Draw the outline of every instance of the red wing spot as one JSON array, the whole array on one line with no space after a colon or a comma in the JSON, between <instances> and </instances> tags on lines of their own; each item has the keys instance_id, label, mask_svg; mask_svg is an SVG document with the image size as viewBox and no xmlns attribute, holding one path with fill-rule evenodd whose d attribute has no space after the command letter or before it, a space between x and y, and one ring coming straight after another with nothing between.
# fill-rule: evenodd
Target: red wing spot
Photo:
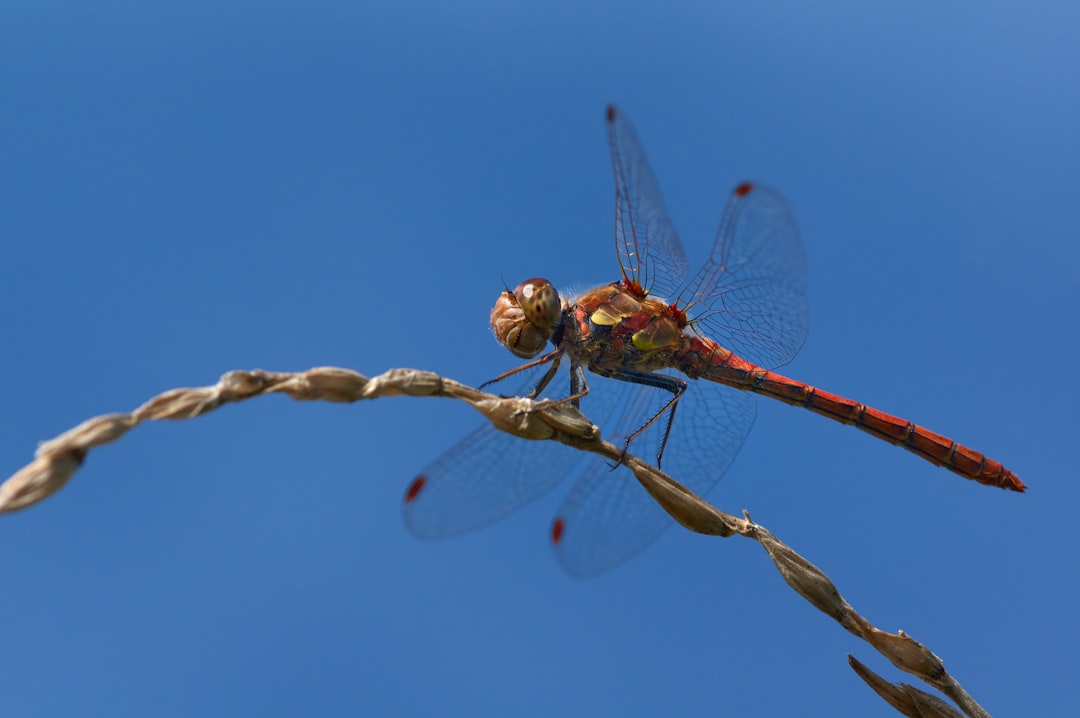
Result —
<instances>
[{"instance_id":1,"label":"red wing spot","mask_svg":"<svg viewBox=\"0 0 1080 718\"><path fill-rule=\"evenodd\" d=\"M753 188L753 184L749 182L744 182L736 187L733 194L737 197L744 197L751 192Z\"/></svg>"},{"instance_id":2,"label":"red wing spot","mask_svg":"<svg viewBox=\"0 0 1080 718\"><path fill-rule=\"evenodd\" d=\"M405 497L405 503L407 504L412 502L416 499L423 489L427 481L426 476L419 476L411 483L406 492Z\"/></svg>"},{"instance_id":3,"label":"red wing spot","mask_svg":"<svg viewBox=\"0 0 1080 718\"><path fill-rule=\"evenodd\" d=\"M551 537L552 543L557 546L560 543L563 536L564 528L565 524L564 519L560 517L555 520L552 526Z\"/></svg>"},{"instance_id":4,"label":"red wing spot","mask_svg":"<svg viewBox=\"0 0 1080 718\"><path fill-rule=\"evenodd\" d=\"M615 122L616 109L614 105L608 105L606 109L606 120L609 124Z\"/></svg>"}]
</instances>

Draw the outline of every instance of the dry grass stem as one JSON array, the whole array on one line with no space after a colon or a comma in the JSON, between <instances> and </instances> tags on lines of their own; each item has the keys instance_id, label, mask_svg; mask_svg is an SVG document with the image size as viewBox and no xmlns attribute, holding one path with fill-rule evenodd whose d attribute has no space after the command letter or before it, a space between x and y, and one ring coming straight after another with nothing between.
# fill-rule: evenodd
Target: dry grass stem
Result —
<instances>
[{"instance_id":1,"label":"dry grass stem","mask_svg":"<svg viewBox=\"0 0 1080 718\"><path fill-rule=\"evenodd\" d=\"M225 405L267 394L282 393L296 400L346 402L394 396L432 396L458 399L467 402L501 430L528 440L554 440L619 462L622 449L602 440L599 430L574 407L556 402L492 395L426 371L396 368L370 379L348 369L321 367L302 372L233 371L223 375L215 386L177 389L158 395L129 414L118 413L95 417L39 446L34 460L0 485L0 512L16 511L38 503L66 485L91 449L115 441L144 421L192 419ZM946 671L939 657L902 631L892 635L875 628L846 602L828 576L744 513L741 518L721 511L651 465L627 453L622 459L653 498L680 524L693 532L724 537L739 535L761 543L789 587L850 632L869 643L899 669L919 678L948 696L968 717L989 718L987 714ZM848 659L854 671L891 705L906 716L959 716L956 710L937 698L905 684L890 684L853 658Z\"/></svg>"}]
</instances>

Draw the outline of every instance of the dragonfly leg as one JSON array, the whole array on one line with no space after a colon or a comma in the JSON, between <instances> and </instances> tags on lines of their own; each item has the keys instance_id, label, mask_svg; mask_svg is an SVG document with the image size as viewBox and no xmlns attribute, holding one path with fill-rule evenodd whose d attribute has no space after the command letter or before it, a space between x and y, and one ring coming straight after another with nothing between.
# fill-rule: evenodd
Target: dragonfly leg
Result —
<instances>
[{"instance_id":1,"label":"dragonfly leg","mask_svg":"<svg viewBox=\"0 0 1080 718\"><path fill-rule=\"evenodd\" d=\"M669 439L678 402L687 389L688 383L684 380L669 375L621 369L617 369L603 375L619 380L641 384L661 389L670 392L673 396L649 420L630 435L624 443L622 454L618 463L622 463L631 443L660 418L667 414L664 432L656 458L656 467L660 468L663 454Z\"/></svg>"},{"instance_id":2,"label":"dragonfly leg","mask_svg":"<svg viewBox=\"0 0 1080 718\"><path fill-rule=\"evenodd\" d=\"M584 369L580 363L572 358L572 363L570 381L570 395L562 399L545 402L544 409L560 406L569 403L575 408L580 408L580 399L588 395L589 389ZM557 366L557 361L555 366L546 374L529 398L534 399L553 376Z\"/></svg>"},{"instance_id":3,"label":"dragonfly leg","mask_svg":"<svg viewBox=\"0 0 1080 718\"><path fill-rule=\"evenodd\" d=\"M535 398L544 389L554 376L559 366L563 353L563 349L555 349L550 353L532 361L514 368L501 374L496 377L481 384L478 388L482 390L486 387L499 382L513 375L553 361L553 364L541 379L531 393L529 398Z\"/></svg>"},{"instance_id":4,"label":"dragonfly leg","mask_svg":"<svg viewBox=\"0 0 1080 718\"><path fill-rule=\"evenodd\" d=\"M561 363L561 356L554 358L551 365L529 393L527 396L530 399L537 399L543 391L550 383L557 373Z\"/></svg>"},{"instance_id":5,"label":"dragonfly leg","mask_svg":"<svg viewBox=\"0 0 1080 718\"><path fill-rule=\"evenodd\" d=\"M570 378L571 382L570 387L571 395L567 398L575 408L580 408L580 399L588 395L589 389L584 369L581 363L575 360L572 365L571 374Z\"/></svg>"}]
</instances>

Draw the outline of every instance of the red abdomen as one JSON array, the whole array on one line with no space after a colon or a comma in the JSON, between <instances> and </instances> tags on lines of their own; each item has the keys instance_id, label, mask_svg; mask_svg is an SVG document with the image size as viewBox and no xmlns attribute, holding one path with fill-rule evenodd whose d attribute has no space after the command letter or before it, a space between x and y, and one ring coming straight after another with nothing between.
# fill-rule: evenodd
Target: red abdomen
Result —
<instances>
[{"instance_id":1,"label":"red abdomen","mask_svg":"<svg viewBox=\"0 0 1080 718\"><path fill-rule=\"evenodd\" d=\"M801 406L839 422L853 425L866 432L904 448L935 464L946 467L955 473L983 484L1021 492L1026 489L1025 484L1012 472L999 463L972 449L914 423L841 396L824 391L746 362L710 341L687 336L675 357L676 367L695 378L702 378L772 397L789 404Z\"/></svg>"}]
</instances>

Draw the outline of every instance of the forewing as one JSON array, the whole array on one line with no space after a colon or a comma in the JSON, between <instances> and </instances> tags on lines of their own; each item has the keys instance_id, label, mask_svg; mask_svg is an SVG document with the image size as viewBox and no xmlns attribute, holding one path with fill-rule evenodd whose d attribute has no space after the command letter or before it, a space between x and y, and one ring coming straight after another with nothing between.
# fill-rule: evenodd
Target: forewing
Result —
<instances>
[{"instance_id":1,"label":"forewing","mask_svg":"<svg viewBox=\"0 0 1080 718\"><path fill-rule=\"evenodd\" d=\"M493 523L547 492L568 476L582 454L554 441L529 441L498 430L490 424L483 424L421 470L408 487L403 506L405 525L416 536L429 539L443 538L461 534ZM567 370L564 366L548 387L547 395L564 396L569 381ZM526 373L515 395L524 396L532 390L543 371L534 370Z\"/></svg>"},{"instance_id":2,"label":"forewing","mask_svg":"<svg viewBox=\"0 0 1080 718\"><path fill-rule=\"evenodd\" d=\"M607 132L615 182L615 239L619 262L624 278L659 297L669 297L683 282L688 274L688 263L680 241L664 206L660 192L636 133L624 114L612 105L607 108Z\"/></svg>"},{"instance_id":3,"label":"forewing","mask_svg":"<svg viewBox=\"0 0 1080 718\"><path fill-rule=\"evenodd\" d=\"M403 506L405 525L415 536L428 539L444 538L461 534L494 523L550 490L569 475L575 463L582 459L582 455L566 446L550 441L528 441L498 430L486 423L468 435L422 470L408 488Z\"/></svg>"}]
</instances>

